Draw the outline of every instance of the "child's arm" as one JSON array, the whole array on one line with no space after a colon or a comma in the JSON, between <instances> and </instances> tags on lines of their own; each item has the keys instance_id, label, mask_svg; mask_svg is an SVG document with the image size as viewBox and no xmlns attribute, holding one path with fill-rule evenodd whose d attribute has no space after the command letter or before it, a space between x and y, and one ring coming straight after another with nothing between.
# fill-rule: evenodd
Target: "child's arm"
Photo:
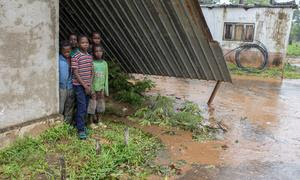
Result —
<instances>
[{"instance_id":1,"label":"child's arm","mask_svg":"<svg viewBox=\"0 0 300 180\"><path fill-rule=\"evenodd\" d=\"M105 95L108 96L109 96L109 91L108 76L108 65L106 62L105 75Z\"/></svg>"},{"instance_id":2,"label":"child's arm","mask_svg":"<svg viewBox=\"0 0 300 180\"><path fill-rule=\"evenodd\" d=\"M94 68L94 64L92 64L92 73L91 86L91 94L94 94L95 93L94 89L94 85L92 84L94 84L95 74Z\"/></svg>"},{"instance_id":3,"label":"child's arm","mask_svg":"<svg viewBox=\"0 0 300 180\"><path fill-rule=\"evenodd\" d=\"M75 68L77 69L73 68L73 71L76 78L79 83L85 88L87 88L88 87L83 80L82 80L80 76L77 68Z\"/></svg>"},{"instance_id":4,"label":"child's arm","mask_svg":"<svg viewBox=\"0 0 300 180\"><path fill-rule=\"evenodd\" d=\"M92 78L91 83L92 81L92 87L94 83L95 73L94 68L94 64L92 64Z\"/></svg>"}]
</instances>

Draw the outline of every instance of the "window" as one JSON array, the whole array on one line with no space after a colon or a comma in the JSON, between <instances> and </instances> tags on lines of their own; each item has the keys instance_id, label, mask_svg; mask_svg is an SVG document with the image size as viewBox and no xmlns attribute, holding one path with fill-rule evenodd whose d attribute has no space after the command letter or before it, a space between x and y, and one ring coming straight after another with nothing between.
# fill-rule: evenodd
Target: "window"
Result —
<instances>
[{"instance_id":1,"label":"window","mask_svg":"<svg viewBox=\"0 0 300 180\"><path fill-rule=\"evenodd\" d=\"M233 25L231 24L225 24L225 33L224 38L227 39L232 39L233 27Z\"/></svg>"},{"instance_id":2,"label":"window","mask_svg":"<svg viewBox=\"0 0 300 180\"><path fill-rule=\"evenodd\" d=\"M235 27L234 40L238 41L242 41L243 39L244 26L242 25L235 25Z\"/></svg>"},{"instance_id":3,"label":"window","mask_svg":"<svg viewBox=\"0 0 300 180\"><path fill-rule=\"evenodd\" d=\"M246 25L245 42L246 41L253 41L254 30L254 26L252 25Z\"/></svg>"},{"instance_id":4,"label":"window","mask_svg":"<svg viewBox=\"0 0 300 180\"><path fill-rule=\"evenodd\" d=\"M236 41L246 41L251 42L253 41L254 33L254 24L246 23L226 23L228 22L224 23L224 29L223 40Z\"/></svg>"}]
</instances>

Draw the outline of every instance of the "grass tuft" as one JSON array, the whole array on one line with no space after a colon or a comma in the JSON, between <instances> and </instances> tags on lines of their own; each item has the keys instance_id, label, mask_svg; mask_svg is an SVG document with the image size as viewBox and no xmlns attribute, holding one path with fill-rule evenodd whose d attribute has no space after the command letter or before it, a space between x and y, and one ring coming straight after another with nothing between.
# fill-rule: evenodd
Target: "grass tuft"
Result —
<instances>
[{"instance_id":1,"label":"grass tuft","mask_svg":"<svg viewBox=\"0 0 300 180\"><path fill-rule=\"evenodd\" d=\"M298 43L295 43L288 45L287 51L287 55L290 56L291 56L295 57L300 56L300 44Z\"/></svg>"}]
</instances>

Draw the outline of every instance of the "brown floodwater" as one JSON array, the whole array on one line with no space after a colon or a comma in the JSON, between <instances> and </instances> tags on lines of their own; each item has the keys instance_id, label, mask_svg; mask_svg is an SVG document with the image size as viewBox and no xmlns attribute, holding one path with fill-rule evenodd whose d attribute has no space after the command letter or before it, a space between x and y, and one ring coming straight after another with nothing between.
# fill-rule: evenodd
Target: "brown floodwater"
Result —
<instances>
[{"instance_id":1,"label":"brown floodwater","mask_svg":"<svg viewBox=\"0 0 300 180\"><path fill-rule=\"evenodd\" d=\"M266 79L254 77L233 77L233 83L223 83L218 91L214 101L212 107L208 107L206 103L215 84L215 82L182 79L165 77L149 76L148 78L152 80L156 83L156 87L148 93L171 96L192 101L198 104L204 111L205 118L212 118L216 121L221 121L227 125L229 129L222 140L201 143L193 141L190 133L178 130L174 130L175 134L171 135L164 133L165 130L158 127L146 127L145 130L159 137L166 146L166 151L161 154L158 159L159 163L166 163L175 162L179 160L183 160L187 163L183 167L180 175L172 177L171 179L300 179L300 80L286 80Z\"/></svg>"}]
</instances>

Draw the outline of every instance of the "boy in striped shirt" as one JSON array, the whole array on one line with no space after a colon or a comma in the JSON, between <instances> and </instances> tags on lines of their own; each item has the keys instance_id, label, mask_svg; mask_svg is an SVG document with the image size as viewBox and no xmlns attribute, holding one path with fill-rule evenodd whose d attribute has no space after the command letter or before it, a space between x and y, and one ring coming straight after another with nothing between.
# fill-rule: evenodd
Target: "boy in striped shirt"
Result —
<instances>
[{"instance_id":1,"label":"boy in striped shirt","mask_svg":"<svg viewBox=\"0 0 300 180\"><path fill-rule=\"evenodd\" d=\"M77 108L75 118L76 124L78 131L80 140L81 139L86 139L87 137L86 132L85 123L84 119L87 113L88 102L89 100L89 96L91 93L92 70L92 66L93 60L92 56L87 52L89 47L89 42L87 36L81 36L78 38L79 42L79 51L75 53L73 57L71 62L73 73L73 77L72 81L76 97L77 103Z\"/></svg>"}]
</instances>

